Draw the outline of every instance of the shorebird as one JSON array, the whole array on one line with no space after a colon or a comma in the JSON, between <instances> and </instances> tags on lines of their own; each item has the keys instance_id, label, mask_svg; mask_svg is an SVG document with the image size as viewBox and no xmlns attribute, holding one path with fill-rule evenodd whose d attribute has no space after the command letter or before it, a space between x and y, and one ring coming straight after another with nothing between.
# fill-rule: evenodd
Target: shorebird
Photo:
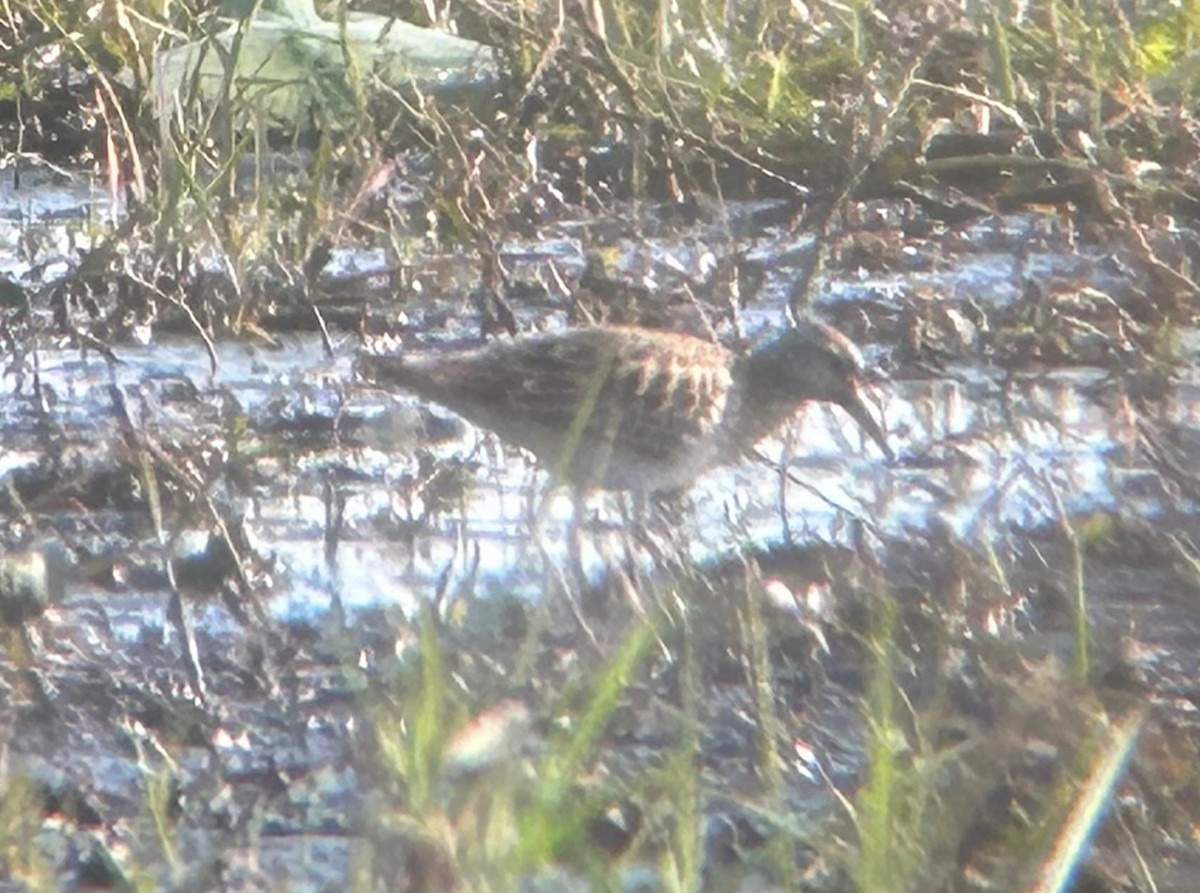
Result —
<instances>
[{"instance_id":1,"label":"shorebird","mask_svg":"<svg viewBox=\"0 0 1200 893\"><path fill-rule=\"evenodd\" d=\"M399 387L439 404L535 454L556 480L584 489L655 491L679 489L709 468L738 460L807 401L832 402L842 407L887 456L892 457L882 430L867 409L859 392L863 369L857 350L842 333L826 325L805 320L743 355L698 337L637 327L593 326L498 341L476 349L440 354L361 355L356 366L360 375L381 385Z\"/></svg>"}]
</instances>

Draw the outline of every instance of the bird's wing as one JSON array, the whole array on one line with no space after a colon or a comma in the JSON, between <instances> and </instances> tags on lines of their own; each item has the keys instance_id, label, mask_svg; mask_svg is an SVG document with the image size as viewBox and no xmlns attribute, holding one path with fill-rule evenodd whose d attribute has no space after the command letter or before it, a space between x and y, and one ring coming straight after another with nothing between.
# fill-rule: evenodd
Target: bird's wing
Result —
<instances>
[{"instance_id":1,"label":"bird's wing","mask_svg":"<svg viewBox=\"0 0 1200 893\"><path fill-rule=\"evenodd\" d=\"M650 460L667 461L684 445L709 437L722 420L731 383L728 354L723 347L699 339L679 336L666 341L629 341L608 385L606 406L612 406L615 415L608 423L619 425L620 441L626 450Z\"/></svg>"},{"instance_id":2,"label":"bird's wing","mask_svg":"<svg viewBox=\"0 0 1200 893\"><path fill-rule=\"evenodd\" d=\"M612 327L594 327L503 342L463 353L412 357L369 369L379 381L390 381L437 402L509 440L540 452L550 437L561 438L559 455L586 460L595 453L628 454L651 461L669 461L681 442L701 437L721 419L730 382L728 352L718 345L692 337Z\"/></svg>"}]
</instances>

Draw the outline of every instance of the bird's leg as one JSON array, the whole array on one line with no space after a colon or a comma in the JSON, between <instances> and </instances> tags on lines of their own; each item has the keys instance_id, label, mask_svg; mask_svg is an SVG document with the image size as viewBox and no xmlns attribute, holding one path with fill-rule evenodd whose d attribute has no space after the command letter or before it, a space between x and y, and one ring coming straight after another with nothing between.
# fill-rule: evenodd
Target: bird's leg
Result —
<instances>
[{"instance_id":1,"label":"bird's leg","mask_svg":"<svg viewBox=\"0 0 1200 893\"><path fill-rule=\"evenodd\" d=\"M576 489L572 489L572 515L567 533L568 560L565 571L545 542L543 526L553 495L553 486L542 494L531 524L531 537L541 557L546 576L546 591L559 590L588 640L598 649L599 644L587 620L580 598L580 593L586 593L586 576L583 569L581 543L579 537L580 519L582 511L586 508L581 495Z\"/></svg>"},{"instance_id":2,"label":"bird's leg","mask_svg":"<svg viewBox=\"0 0 1200 893\"><path fill-rule=\"evenodd\" d=\"M571 513L567 529L567 574L558 573L570 586L572 597L579 596L586 593L588 580L583 561L583 528L587 507L585 494L577 487L570 487ZM534 523L537 529L534 533L539 533L551 506L554 494L552 485L542 496Z\"/></svg>"},{"instance_id":3,"label":"bird's leg","mask_svg":"<svg viewBox=\"0 0 1200 893\"><path fill-rule=\"evenodd\" d=\"M577 488L572 490L572 517L568 535L569 567L584 611L591 617L603 617L609 606L613 581L612 569L608 565L606 541L609 533L602 523L588 530L588 505L587 498L583 491ZM592 537L592 569L590 574L584 563L584 537L590 533Z\"/></svg>"},{"instance_id":4,"label":"bird's leg","mask_svg":"<svg viewBox=\"0 0 1200 893\"><path fill-rule=\"evenodd\" d=\"M577 592L584 595L587 591L588 581L583 562L583 526L587 510L586 496L578 487L571 487L572 511L568 534L568 569L573 577Z\"/></svg>"},{"instance_id":5,"label":"bird's leg","mask_svg":"<svg viewBox=\"0 0 1200 893\"><path fill-rule=\"evenodd\" d=\"M634 494L631 520L627 514L626 527L628 532L626 552L628 567L627 575L633 580L640 580L637 549L650 557L656 572L666 570L677 565L680 554L676 528L671 519L687 515L685 490L671 490L648 494L640 492Z\"/></svg>"},{"instance_id":6,"label":"bird's leg","mask_svg":"<svg viewBox=\"0 0 1200 893\"><path fill-rule=\"evenodd\" d=\"M787 546L793 543L788 511L788 492L791 476L789 472L789 464L792 457L795 439L795 428L788 424L783 437L783 448L777 468L779 492L778 504L781 522L782 543Z\"/></svg>"},{"instance_id":7,"label":"bird's leg","mask_svg":"<svg viewBox=\"0 0 1200 893\"><path fill-rule=\"evenodd\" d=\"M624 568L623 572L627 580L637 582L640 578L638 573L636 547L639 536L639 516L643 513L645 505L645 496L640 492L636 491L627 497L623 496L619 501L621 520ZM634 504L630 505L631 500Z\"/></svg>"}]
</instances>

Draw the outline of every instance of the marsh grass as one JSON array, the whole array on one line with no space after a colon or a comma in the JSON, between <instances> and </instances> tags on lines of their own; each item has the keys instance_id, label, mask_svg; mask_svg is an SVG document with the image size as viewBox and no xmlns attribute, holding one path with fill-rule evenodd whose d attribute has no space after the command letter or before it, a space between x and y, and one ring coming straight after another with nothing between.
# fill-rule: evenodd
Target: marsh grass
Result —
<instances>
[{"instance_id":1,"label":"marsh grass","mask_svg":"<svg viewBox=\"0 0 1200 893\"><path fill-rule=\"evenodd\" d=\"M152 837L157 843L161 862L174 872L179 870L178 842L171 813L177 792L174 773L166 769L145 772L145 810L154 830Z\"/></svg>"},{"instance_id":2,"label":"marsh grass","mask_svg":"<svg viewBox=\"0 0 1200 893\"><path fill-rule=\"evenodd\" d=\"M464 766L446 762L447 755L461 750L466 712L447 675L437 625L427 616L422 628L420 667L405 687L409 695L375 711L374 724L382 770L394 780L395 800L381 805L380 817L371 833L383 852L389 848L388 840L401 840L403 846L430 852L426 860L440 864L467 889L516 889L523 879L569 865L588 874L612 872L612 864L591 841L589 827L614 793L605 786L592 788L582 782L591 762L601 757L607 724L639 671L655 639L651 628L643 623L632 630L606 664L571 699L580 706L566 717L566 724L543 740L520 721L502 730L517 739L497 742L495 754ZM685 870L693 870L695 861L685 853L678 862Z\"/></svg>"},{"instance_id":3,"label":"marsh grass","mask_svg":"<svg viewBox=\"0 0 1200 893\"><path fill-rule=\"evenodd\" d=\"M1122 781L1146 718L1146 711L1139 707L1130 710L1099 728L1091 747L1084 750L1086 760L1067 799L1069 808L1053 816L1054 823L1045 836L1050 842L1036 878L1027 888L1032 893L1058 893L1069 888L1086 856L1093 832L1107 810L1117 787ZM1153 877L1146 870L1142 877L1153 886Z\"/></svg>"},{"instance_id":4,"label":"marsh grass","mask_svg":"<svg viewBox=\"0 0 1200 893\"><path fill-rule=\"evenodd\" d=\"M633 626L588 683L578 679L531 711L556 717L554 727L506 753L503 759L463 776L444 762L470 713L448 677L435 626L425 626L418 683L402 686L408 694L376 717L381 751L399 785L394 788L392 830L402 826L406 841L436 842L437 858L465 889L513 889L532 878L578 871L600 888L611 889L650 853L663 890L694 890L706 883L732 883L748 871L781 881L795 875L798 853L807 850L825 854L828 869L842 872L851 889L875 893L939 887L970 869L1035 885L1020 889L1057 890L1079 864L1088 838L1124 773L1142 718L1138 713L1112 721L1068 665L1033 668L1023 665L1019 643L998 641L981 647L983 682L1000 713L994 728L965 732L948 684L912 696L913 654L959 646L956 617L915 651L904 605L883 584L869 599L868 623L861 635L865 672L860 706L863 723L862 784L833 792L849 823L830 818L806 823L793 813L789 758L779 749L789 738L792 720L779 712L786 699L776 675L772 626L748 590L735 609L757 744L753 752L757 789L738 793L767 829L764 844L731 874L711 862L704 834L713 799L730 793L703 775L701 700L707 697L695 626L710 625L695 594L683 582L681 591L660 601L695 603L672 621L672 636L645 624ZM601 783L589 779L611 752L605 729L656 651L678 665L677 741L652 764ZM635 804L645 821L626 855L615 857L595 844L590 823L617 794ZM1052 777L1024 790L1023 765L1051 747L1062 753ZM1020 808L996 809L997 792L1013 786ZM1011 586L997 556L990 552L992 586ZM973 852L981 826L992 827L985 852ZM375 830L376 848L386 848L387 836Z\"/></svg>"},{"instance_id":5,"label":"marsh grass","mask_svg":"<svg viewBox=\"0 0 1200 893\"><path fill-rule=\"evenodd\" d=\"M794 5L777 0L730 4L707 0L447 7L437 17L470 22L472 35L495 44L512 69L485 112L459 113L430 97L384 87L345 49L341 65L314 70L303 89L313 94L308 145L293 177L274 171L275 148L295 153L297 134L280 133L267 114L288 84L233 76L245 48L245 21L228 47L210 37L202 53L227 73L214 100L205 101L194 78L162 96L150 95L156 53L219 27L215 10L195 15L177 6L166 19L154 4L57 4L28 0L13 7L14 40L41 48L9 77L14 88L33 97L66 69L87 82L77 109L96 125L85 134L113 174L113 192L130 191L138 251L123 261L140 299L183 314L187 325L210 336L223 328L269 337L267 320L286 307L319 324L320 283L330 249L382 243L399 259L427 234L470 253L498 242L512 225L571 212L570 201L582 198L600 205L650 193L677 199L698 189L733 196L771 190L802 197L817 186L843 198L864 181L877 190L914 173L911 164L878 165L879 159L911 157L931 120L1000 113L1018 128L1054 127L1053 120L1034 121L1026 108L1054 115L1060 98L1082 91L1096 119L1102 94L1122 81L1189 76L1171 65L1191 51L1193 29L1185 11L1135 20L1050 3L1042 16L983 16L948 5L919 5L924 18L841 4ZM427 185L429 233L400 233L396 219L361 221L344 210L372 173L406 150L436 158L436 173ZM594 176L570 161L581 145L626 147L629 156L610 182L578 192L566 181ZM975 58L943 49L944 35L956 28L977 36L986 51ZM531 146L564 155L526 163ZM343 8L331 17L345 34L348 20ZM219 287L198 287L213 276L224 278Z\"/></svg>"},{"instance_id":6,"label":"marsh grass","mask_svg":"<svg viewBox=\"0 0 1200 893\"><path fill-rule=\"evenodd\" d=\"M793 847L796 842L786 819L788 790L783 771L784 759L778 748L786 739L785 726L777 710L778 692L770 655L771 635L762 610L761 601L752 585L746 585L743 592L742 641L748 666L756 715L756 767L762 787L761 797L765 811L773 817L773 829L764 860L779 879L787 878L794 869Z\"/></svg>"},{"instance_id":7,"label":"marsh grass","mask_svg":"<svg viewBox=\"0 0 1200 893\"><path fill-rule=\"evenodd\" d=\"M39 799L34 781L26 775L10 775L0 780L0 866L11 879L18 880L34 891L49 891L57 888L54 867L36 846L31 846L43 826Z\"/></svg>"}]
</instances>

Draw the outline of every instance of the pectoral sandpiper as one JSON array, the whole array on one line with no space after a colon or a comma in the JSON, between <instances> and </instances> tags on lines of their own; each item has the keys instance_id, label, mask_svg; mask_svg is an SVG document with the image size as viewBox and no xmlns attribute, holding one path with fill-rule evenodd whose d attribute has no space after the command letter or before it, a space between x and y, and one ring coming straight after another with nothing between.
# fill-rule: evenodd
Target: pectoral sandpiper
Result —
<instances>
[{"instance_id":1,"label":"pectoral sandpiper","mask_svg":"<svg viewBox=\"0 0 1200 893\"><path fill-rule=\"evenodd\" d=\"M633 327L595 326L522 337L462 352L435 354L364 355L358 360L359 373L381 385L398 386L437 403L535 454L556 479L584 488L651 491L680 488L712 466L735 461L808 401L834 402L843 408L887 455L891 455L883 432L860 398L861 363L854 345L836 329L814 322L800 322L741 357L724 347L698 337Z\"/></svg>"}]
</instances>

